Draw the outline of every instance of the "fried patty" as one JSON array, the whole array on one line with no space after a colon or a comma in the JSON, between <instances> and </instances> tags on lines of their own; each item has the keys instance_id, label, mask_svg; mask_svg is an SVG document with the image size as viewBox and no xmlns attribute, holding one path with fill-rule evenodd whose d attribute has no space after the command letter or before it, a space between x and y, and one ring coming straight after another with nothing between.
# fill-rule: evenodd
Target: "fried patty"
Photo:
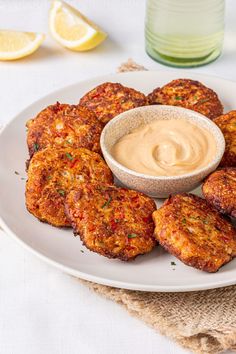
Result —
<instances>
[{"instance_id":1,"label":"fried patty","mask_svg":"<svg viewBox=\"0 0 236 354\"><path fill-rule=\"evenodd\" d=\"M221 130L224 136L226 144L225 152L221 161L220 166L225 167L236 167L236 110L234 110L229 112L214 119L214 123L216 123Z\"/></svg>"},{"instance_id":2,"label":"fried patty","mask_svg":"<svg viewBox=\"0 0 236 354\"><path fill-rule=\"evenodd\" d=\"M138 107L147 105L147 101L146 96L142 93L131 88L126 87L118 83L112 83L108 82L100 85L96 87L83 96L80 101L81 105L85 106L94 112L98 118L102 123L104 125L114 117L119 114L130 109Z\"/></svg>"},{"instance_id":3,"label":"fried patty","mask_svg":"<svg viewBox=\"0 0 236 354\"><path fill-rule=\"evenodd\" d=\"M87 183L86 185L70 192L66 199L66 212L76 235L79 234L81 239L86 247L92 251L109 258L118 258L125 261L134 259L136 256L150 252L156 244L153 234L154 230L154 224L152 220L152 214L156 207L154 201L150 198L136 191L112 186L103 186L100 184L93 184Z\"/></svg>"},{"instance_id":4,"label":"fried patty","mask_svg":"<svg viewBox=\"0 0 236 354\"><path fill-rule=\"evenodd\" d=\"M164 86L163 87L154 89L154 91L148 95L149 104L157 104L178 106L193 110L202 114L206 116L211 119L215 118L223 113L223 107L216 93L211 89L203 85L202 83L188 79L178 79L172 81Z\"/></svg>"},{"instance_id":5,"label":"fried patty","mask_svg":"<svg viewBox=\"0 0 236 354\"><path fill-rule=\"evenodd\" d=\"M102 126L93 112L90 111L85 107L66 104L60 104L58 101L56 104L49 106L43 110L33 119L28 121L26 125L28 129L27 142L31 158L34 153L47 147L52 147L56 148L65 147L65 148L69 147L78 148L83 147L96 152L100 152L100 137L102 129Z\"/></svg>"},{"instance_id":6,"label":"fried patty","mask_svg":"<svg viewBox=\"0 0 236 354\"><path fill-rule=\"evenodd\" d=\"M203 199L195 195L185 193L169 197L160 209L154 212L153 217L155 224L155 236L157 240L167 251L178 258L187 265L209 272L215 272L223 265L236 256L236 231L232 224L227 220Z\"/></svg>"},{"instance_id":7,"label":"fried patty","mask_svg":"<svg viewBox=\"0 0 236 354\"><path fill-rule=\"evenodd\" d=\"M63 148L57 149L47 148L34 154L30 162L28 170L28 179L26 185L26 204L28 211L42 221L46 222L55 226L61 227L70 225L64 211L64 201L67 194L72 188L76 188L83 185L84 181L93 181L97 180L103 183L111 184L113 181L112 173L100 155L84 148L75 149L71 148Z\"/></svg>"},{"instance_id":8,"label":"fried patty","mask_svg":"<svg viewBox=\"0 0 236 354\"><path fill-rule=\"evenodd\" d=\"M202 187L203 194L208 202L222 213L229 215L236 218L236 168L223 168L225 169L218 170L209 175L205 181Z\"/></svg>"}]
</instances>

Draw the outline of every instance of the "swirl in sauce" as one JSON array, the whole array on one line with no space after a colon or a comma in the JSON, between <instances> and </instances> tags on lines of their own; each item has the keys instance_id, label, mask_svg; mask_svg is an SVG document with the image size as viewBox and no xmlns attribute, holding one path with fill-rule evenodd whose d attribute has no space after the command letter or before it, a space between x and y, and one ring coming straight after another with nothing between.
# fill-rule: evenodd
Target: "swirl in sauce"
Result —
<instances>
[{"instance_id":1,"label":"swirl in sauce","mask_svg":"<svg viewBox=\"0 0 236 354\"><path fill-rule=\"evenodd\" d=\"M112 148L111 153L114 158L121 164L130 169L143 174L155 176L173 176L185 174L204 167L213 160L216 154L216 142L212 134L207 130L186 120L180 120L170 119L168 120L158 120L142 125L121 138Z\"/></svg>"}]
</instances>

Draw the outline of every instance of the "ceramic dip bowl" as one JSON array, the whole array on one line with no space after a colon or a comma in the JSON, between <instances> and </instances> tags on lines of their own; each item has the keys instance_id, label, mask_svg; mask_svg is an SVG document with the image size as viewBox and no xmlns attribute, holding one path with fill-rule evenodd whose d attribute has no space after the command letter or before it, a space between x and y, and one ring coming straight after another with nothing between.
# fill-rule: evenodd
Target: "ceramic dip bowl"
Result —
<instances>
[{"instance_id":1,"label":"ceramic dip bowl","mask_svg":"<svg viewBox=\"0 0 236 354\"><path fill-rule=\"evenodd\" d=\"M206 176L216 169L220 162L224 152L225 146L225 142L224 137L221 131L214 122L201 114L191 110L174 106L158 105L153 106L146 106L133 109L120 114L110 121L103 130L100 141L103 154L108 165L116 177L128 188L137 190L153 197L163 198L173 194L190 191L196 188ZM118 140L140 126L158 120L169 120L171 119L180 120L184 119L209 131L215 139L216 145L216 152L209 164L202 168L194 170L190 173L176 176L156 176L143 174L129 169L118 162L114 158L111 154L111 149Z\"/></svg>"}]
</instances>

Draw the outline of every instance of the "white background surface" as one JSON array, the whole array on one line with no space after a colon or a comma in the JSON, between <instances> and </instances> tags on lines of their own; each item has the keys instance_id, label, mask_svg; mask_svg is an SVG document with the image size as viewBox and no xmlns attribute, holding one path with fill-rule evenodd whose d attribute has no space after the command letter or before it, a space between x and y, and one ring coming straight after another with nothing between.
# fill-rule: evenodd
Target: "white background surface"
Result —
<instances>
[{"instance_id":1,"label":"white background surface","mask_svg":"<svg viewBox=\"0 0 236 354\"><path fill-rule=\"evenodd\" d=\"M0 354L78 354L111 354L142 353L179 354L188 353L169 340L157 334L141 322L131 317L119 306L96 295L80 284L77 280L58 271L35 258L0 231ZM48 36L42 48L31 56L20 61L9 63L0 63L0 124L5 124L17 113L28 104L53 90L89 77L114 72L119 64L130 57L150 69L168 69L154 62L145 54L143 34L145 0L75 0L70 2L109 32L109 39L101 46L91 52L79 54L67 51L59 46ZM49 2L45 0L0 0L0 27L32 31L47 32L47 14ZM223 56L210 65L193 70L198 72L216 75L236 81L236 0L227 0L225 46Z\"/></svg>"}]
</instances>

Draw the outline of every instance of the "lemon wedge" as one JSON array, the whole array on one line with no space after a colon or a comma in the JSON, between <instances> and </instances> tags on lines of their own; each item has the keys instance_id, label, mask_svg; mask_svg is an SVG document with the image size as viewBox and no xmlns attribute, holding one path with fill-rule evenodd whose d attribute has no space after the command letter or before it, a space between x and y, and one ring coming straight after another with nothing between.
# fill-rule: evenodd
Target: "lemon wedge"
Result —
<instances>
[{"instance_id":1,"label":"lemon wedge","mask_svg":"<svg viewBox=\"0 0 236 354\"><path fill-rule=\"evenodd\" d=\"M59 42L63 46L69 49L76 51L84 51L92 49L99 45L107 36L107 34L101 30L98 26L88 19L76 9L62 1L54 0L51 7L49 15L49 26L51 33L55 40Z\"/></svg>"},{"instance_id":2,"label":"lemon wedge","mask_svg":"<svg viewBox=\"0 0 236 354\"><path fill-rule=\"evenodd\" d=\"M42 34L30 32L24 32L5 30L0 30L0 60L13 60L22 58L31 54L37 50L41 44L44 39L44 35Z\"/></svg>"}]
</instances>

